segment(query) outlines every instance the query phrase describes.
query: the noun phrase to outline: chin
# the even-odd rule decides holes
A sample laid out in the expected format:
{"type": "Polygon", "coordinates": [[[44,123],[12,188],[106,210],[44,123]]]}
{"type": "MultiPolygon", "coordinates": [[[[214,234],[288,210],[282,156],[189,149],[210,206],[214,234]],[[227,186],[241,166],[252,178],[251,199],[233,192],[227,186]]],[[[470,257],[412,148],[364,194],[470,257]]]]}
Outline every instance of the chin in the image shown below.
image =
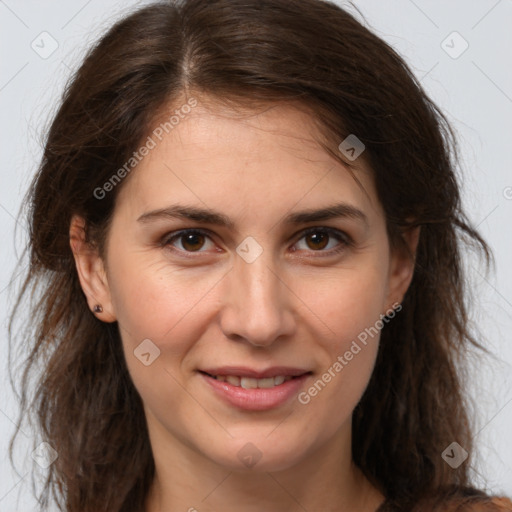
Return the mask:
{"type": "Polygon", "coordinates": [[[290,437],[288,437],[288,443],[284,444],[276,439],[269,440],[267,432],[259,436],[246,436],[244,441],[241,440],[243,436],[237,436],[236,442],[234,442],[221,453],[209,453],[209,458],[219,465],[227,468],[232,471],[239,472],[276,472],[286,470],[298,464],[306,455],[307,448],[301,439],[297,439],[296,443],[290,443],[290,437]]]}

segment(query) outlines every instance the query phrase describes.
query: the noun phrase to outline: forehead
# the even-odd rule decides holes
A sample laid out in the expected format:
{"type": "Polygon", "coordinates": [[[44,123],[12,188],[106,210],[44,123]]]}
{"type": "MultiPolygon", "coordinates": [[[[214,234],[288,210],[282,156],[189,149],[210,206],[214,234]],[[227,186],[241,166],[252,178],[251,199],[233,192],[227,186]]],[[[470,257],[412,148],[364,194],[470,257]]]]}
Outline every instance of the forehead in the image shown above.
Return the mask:
{"type": "MultiPolygon", "coordinates": [[[[380,215],[371,173],[362,161],[353,170],[364,189],[357,182],[346,167],[327,153],[319,143],[319,135],[312,117],[305,111],[286,104],[276,104],[254,111],[236,112],[221,106],[198,102],[197,106],[158,138],[150,134],[155,143],[148,155],[141,160],[120,193],[120,202],[126,197],[135,209],[162,206],[177,199],[209,206],[217,210],[230,206],[235,211],[252,209],[260,215],[271,206],[289,208],[300,201],[302,208],[318,206],[318,196],[328,203],[344,200],[373,209],[380,215]]],[[[155,129],[162,125],[176,109],[175,104],[155,120],[155,129]]]]}
{"type": "MultiPolygon", "coordinates": [[[[212,157],[227,160],[237,158],[243,163],[272,161],[278,158],[282,160],[318,160],[325,161],[326,157],[325,151],[319,146],[312,116],[303,108],[285,103],[268,105],[251,109],[239,107],[235,110],[219,104],[211,103],[211,100],[206,103],[199,103],[191,112],[183,116],[172,129],[168,129],[159,143],[160,151],[153,151],[150,156],[161,156],[172,151],[177,159],[181,157],[194,158],[199,161],[201,157],[212,157]]],[[[165,120],[169,118],[169,110],[164,110],[153,123],[158,127],[165,125],[165,120]]]]}

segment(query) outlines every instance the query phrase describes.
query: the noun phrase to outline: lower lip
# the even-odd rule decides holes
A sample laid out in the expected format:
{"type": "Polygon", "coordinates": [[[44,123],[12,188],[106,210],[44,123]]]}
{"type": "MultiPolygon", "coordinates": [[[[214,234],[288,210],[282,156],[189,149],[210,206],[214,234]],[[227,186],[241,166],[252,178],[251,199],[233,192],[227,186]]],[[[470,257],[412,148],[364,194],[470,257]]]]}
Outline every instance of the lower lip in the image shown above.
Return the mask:
{"type": "Polygon", "coordinates": [[[227,382],[220,381],[203,373],[199,373],[211,387],[219,396],[230,404],[241,409],[255,411],[261,411],[271,409],[282,405],[296,395],[310,374],[305,374],[287,381],[280,385],[269,388],[246,389],[232,385],[227,382]]]}

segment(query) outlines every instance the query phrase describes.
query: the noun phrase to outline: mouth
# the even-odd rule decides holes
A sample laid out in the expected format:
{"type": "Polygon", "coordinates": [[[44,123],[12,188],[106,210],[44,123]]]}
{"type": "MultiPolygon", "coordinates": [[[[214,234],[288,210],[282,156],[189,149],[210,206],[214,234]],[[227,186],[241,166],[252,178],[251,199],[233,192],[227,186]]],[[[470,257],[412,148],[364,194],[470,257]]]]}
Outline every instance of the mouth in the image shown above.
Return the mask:
{"type": "Polygon", "coordinates": [[[213,375],[206,372],[200,372],[220,382],[226,382],[235,387],[240,387],[246,389],[267,389],[279,386],[285,382],[293,379],[300,378],[297,376],[289,376],[279,375],[274,377],[262,378],[261,379],[234,375],[213,375]]]}
{"type": "Polygon", "coordinates": [[[260,372],[244,368],[224,368],[222,369],[202,370],[198,371],[213,392],[225,402],[240,409],[256,411],[261,411],[277,407],[284,404],[297,394],[307,378],[314,372],[300,369],[282,368],[274,368],[260,372]]]}

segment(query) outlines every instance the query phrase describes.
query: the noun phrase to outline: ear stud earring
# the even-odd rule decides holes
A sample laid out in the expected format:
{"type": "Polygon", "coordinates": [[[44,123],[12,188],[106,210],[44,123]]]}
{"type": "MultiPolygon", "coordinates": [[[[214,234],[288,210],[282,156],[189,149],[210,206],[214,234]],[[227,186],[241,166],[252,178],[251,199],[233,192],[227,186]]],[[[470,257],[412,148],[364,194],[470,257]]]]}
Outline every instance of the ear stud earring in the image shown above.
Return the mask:
{"type": "Polygon", "coordinates": [[[94,313],[99,313],[103,312],[103,309],[101,305],[100,304],[96,304],[93,309],[94,313]]]}

